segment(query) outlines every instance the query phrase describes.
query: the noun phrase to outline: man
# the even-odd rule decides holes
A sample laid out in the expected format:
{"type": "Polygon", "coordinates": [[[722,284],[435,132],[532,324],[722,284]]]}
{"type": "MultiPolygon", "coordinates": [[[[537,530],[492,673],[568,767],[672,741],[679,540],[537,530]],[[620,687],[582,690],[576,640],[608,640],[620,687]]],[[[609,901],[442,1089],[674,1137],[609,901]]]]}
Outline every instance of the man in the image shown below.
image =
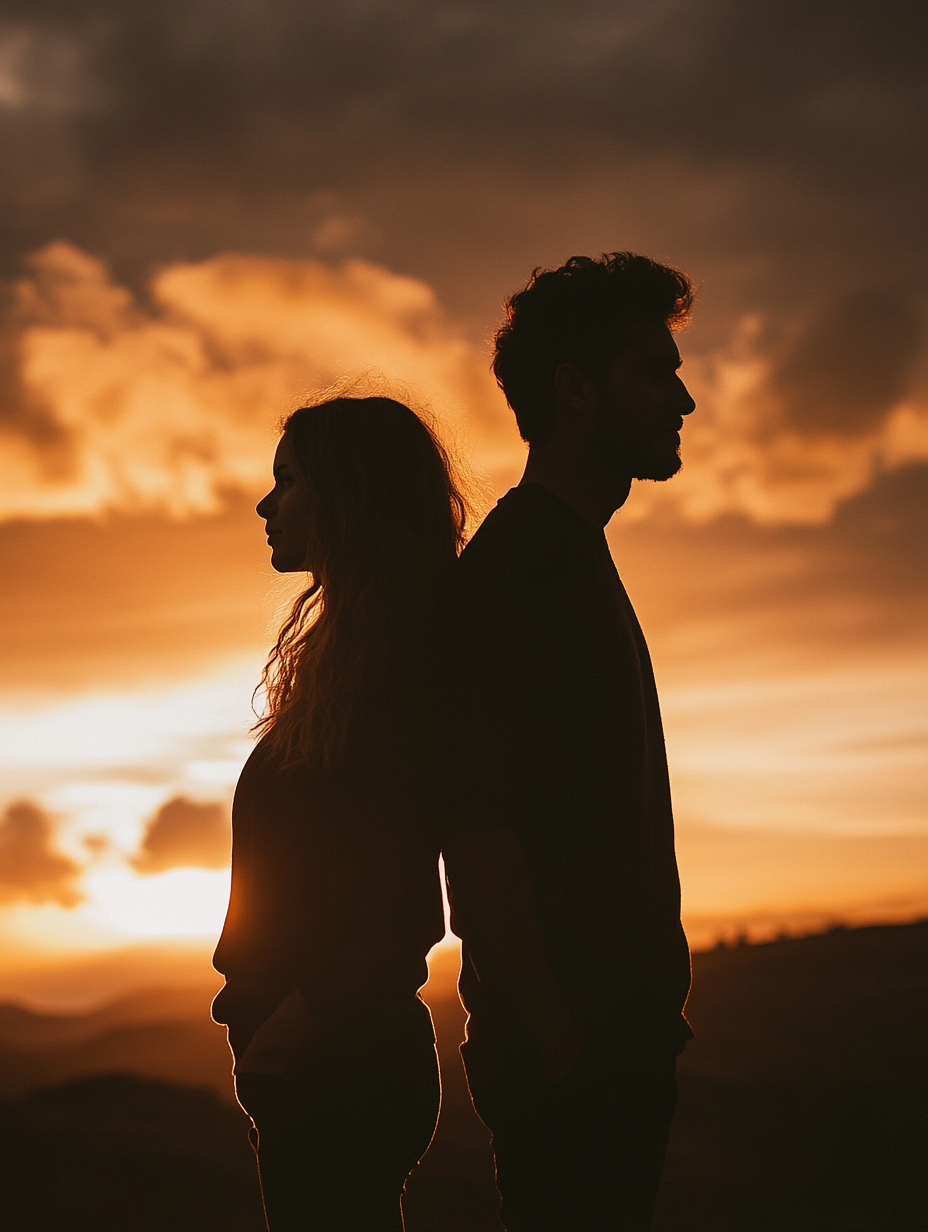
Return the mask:
{"type": "Polygon", "coordinates": [[[682,1013],[690,982],[689,954],[680,923],[669,786],[657,695],[645,641],[610,556],[603,527],[627,499],[633,479],[667,480],[680,468],[679,431],[695,404],[677,373],[681,360],[671,331],[688,318],[693,291],[686,275],[640,256],[616,252],[597,260],[576,256],[559,269],[540,271],[507,304],[508,318],[498,332],[493,368],[530,450],[523,479],[488,516],[461,557],[463,763],[455,790],[461,805],[457,832],[444,847],[455,929],[465,942],[460,991],[469,1015],[464,1057],[475,1108],[491,1129],[506,1232],[644,1231],[650,1225],[675,1098],[674,1059],[691,1035],[682,1013]]]}

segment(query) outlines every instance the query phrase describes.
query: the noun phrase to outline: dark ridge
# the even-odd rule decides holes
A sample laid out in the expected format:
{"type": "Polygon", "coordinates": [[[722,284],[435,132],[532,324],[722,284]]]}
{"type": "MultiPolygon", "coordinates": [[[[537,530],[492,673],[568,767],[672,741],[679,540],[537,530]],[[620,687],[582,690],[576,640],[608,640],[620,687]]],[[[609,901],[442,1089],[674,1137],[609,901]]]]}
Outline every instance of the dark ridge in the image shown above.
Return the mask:
{"type": "Polygon", "coordinates": [[[928,1155],[928,1067],[924,1028],[928,1015],[928,920],[907,924],[833,929],[825,933],[758,944],[718,948],[694,955],[694,985],[687,1012],[696,1034],[680,1060],[680,1096],[654,1232],[915,1232],[928,1226],[928,1192],[924,1162],[928,1155]]]}
{"type": "Polygon", "coordinates": [[[0,1151],[3,1161],[0,1207],[3,1226],[21,1232],[124,1232],[260,1232],[264,1228],[253,1155],[246,1139],[247,1120],[243,1112],[210,1090],[143,1079],[133,1074],[108,1074],[79,1079],[4,1102],[0,1119],[0,1151]]]}
{"type": "MultiPolygon", "coordinates": [[[[680,1060],[680,1100],[653,1232],[921,1232],[928,1224],[924,1160],[928,1157],[928,1061],[924,1044],[928,1005],[928,920],[909,924],[837,929],[812,936],[719,948],[694,955],[694,989],[688,1010],[696,1035],[680,1060]]],[[[182,1005],[166,1008],[159,1023],[139,1021],[144,1000],[128,999],[120,1066],[137,1072],[79,1077],[66,1074],[67,1048],[78,1048],[71,1061],[113,1068],[113,1032],[120,1030],[113,1006],[97,1013],[104,1035],[89,1039],[76,1016],[54,1020],[41,1045],[37,1028],[32,1052],[23,1049],[24,1011],[1,1014],[9,1035],[0,1042],[0,1063],[7,1074],[20,1065],[20,1096],[0,1104],[0,1226],[28,1232],[262,1232],[255,1174],[243,1113],[214,1090],[195,1034],[171,1064],[190,1086],[138,1076],[170,1061],[152,1052],[159,1036],[182,1045],[182,1005]],[[60,1085],[25,1090],[52,1071],[60,1085]]],[[[460,1004],[442,986],[432,998],[444,1076],[444,1109],[435,1142],[408,1185],[407,1232],[499,1232],[487,1134],[470,1109],[456,1050],[464,1029],[460,1004]]],[[[222,1033],[213,1027],[216,1049],[209,1065],[229,1064],[222,1033]]],[[[193,1020],[185,1024],[194,1034],[204,1026],[193,1020]]]]}

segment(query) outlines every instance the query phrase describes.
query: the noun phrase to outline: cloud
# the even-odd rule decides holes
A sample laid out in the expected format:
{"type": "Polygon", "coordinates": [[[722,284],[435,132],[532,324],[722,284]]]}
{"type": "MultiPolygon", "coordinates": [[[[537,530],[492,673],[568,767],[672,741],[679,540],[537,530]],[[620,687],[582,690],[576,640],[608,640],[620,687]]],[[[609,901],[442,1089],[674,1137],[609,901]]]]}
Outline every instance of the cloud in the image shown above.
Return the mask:
{"type": "MultiPolygon", "coordinates": [[[[275,422],[308,391],[370,367],[387,375],[401,397],[408,382],[416,402],[431,399],[455,436],[464,428],[478,463],[502,486],[516,479],[524,453],[511,417],[489,375],[486,355],[448,316],[427,284],[357,259],[332,268],[318,261],[235,254],[163,267],[152,279],[148,306],[113,281],[101,262],[62,242],[34,254],[30,277],[19,280],[11,351],[18,391],[0,422],[5,445],[0,515],[9,518],[157,511],[177,516],[215,512],[230,489],[254,494],[266,482],[275,422]]],[[[907,392],[918,340],[916,316],[899,297],[870,290],[840,300],[823,315],[813,314],[778,331],[758,316],[746,317],[729,343],[692,359],[687,374],[700,407],[684,431],[685,472],[669,486],[644,488],[630,507],[640,517],[668,500],[696,520],[742,511],[760,522],[818,522],[827,520],[840,500],[867,488],[880,471],[928,456],[928,400],[907,392]]]]}
{"type": "Polygon", "coordinates": [[[829,431],[844,434],[874,430],[891,409],[905,397],[920,342],[919,321],[911,305],[900,294],[878,288],[860,288],[844,294],[803,323],[773,360],[769,377],[770,394],[780,402],[783,420],[801,430],[829,431]]]}
{"type": "MultiPolygon", "coordinates": [[[[779,339],[771,321],[754,314],[744,317],[730,341],[713,351],[688,358],[682,373],[698,403],[683,432],[683,470],[666,489],[640,485],[627,513],[641,518],[664,503],[674,503],[690,520],[703,521],[730,513],[744,513],[760,524],[814,524],[828,522],[843,501],[869,488],[884,473],[928,459],[928,388],[908,378],[918,342],[914,315],[895,299],[874,293],[848,297],[822,315],[792,323],[779,339]]],[[[680,347],[687,355],[685,334],[680,347]]]]}
{"type": "Polygon", "coordinates": [[[179,867],[225,868],[229,864],[231,839],[228,810],[218,803],[198,803],[178,795],[163,805],[148,825],[139,853],[132,862],[134,869],[143,874],[155,874],[179,867]]]}
{"type": "Polygon", "coordinates": [[[54,848],[53,841],[53,826],[51,816],[29,800],[21,800],[8,805],[0,825],[0,902],[8,903],[23,900],[35,903],[55,902],[65,907],[73,907],[84,897],[74,884],[81,867],[54,848]]]}
{"type": "Polygon", "coordinates": [[[675,510],[663,510],[661,516],[635,521],[620,513],[608,530],[616,562],[645,628],[662,684],[762,679],[778,681],[832,671],[836,676],[866,664],[880,671],[889,664],[904,664],[903,672],[924,659],[924,631],[928,617],[928,574],[912,564],[928,555],[928,464],[922,462],[879,477],[871,488],[841,503],[830,521],[817,524],[758,524],[742,516],[730,515],[701,523],[681,519],[675,510]]]}
{"type": "Polygon", "coordinates": [[[110,279],[103,264],[69,245],[56,242],[31,258],[31,276],[18,282],[15,345],[19,399],[9,402],[0,430],[6,437],[3,516],[91,515],[107,509],[163,510],[176,515],[215,510],[226,487],[253,491],[266,482],[276,421],[307,392],[371,368],[423,390],[451,420],[465,415],[489,444],[515,432],[498,412],[499,399],[482,355],[452,328],[427,285],[355,259],[334,270],[316,261],[230,255],[165,267],[152,279],[152,308],[145,309],[110,279]]]}
{"type": "Polygon", "coordinates": [[[688,430],[686,472],[664,493],[643,496],[640,511],[673,499],[695,518],[741,509],[761,520],[819,521],[885,469],[924,456],[926,390],[923,270],[926,174],[921,121],[927,106],[921,49],[925,7],[916,0],[826,6],[801,0],[629,0],[621,5],[465,1],[451,5],[350,0],[336,6],[285,0],[228,7],[206,0],[128,6],[115,0],[12,0],[0,28],[0,144],[14,173],[1,191],[9,239],[0,266],[12,275],[24,253],[39,251],[16,336],[7,340],[7,515],[44,516],[114,509],[214,510],[223,486],[255,486],[271,423],[296,392],[371,363],[471,411],[485,464],[497,477],[512,477],[521,453],[486,373],[480,338],[535,264],[557,264],[572,252],[629,247],[686,265],[703,285],[695,326],[684,343],[701,399],[688,430]]]}

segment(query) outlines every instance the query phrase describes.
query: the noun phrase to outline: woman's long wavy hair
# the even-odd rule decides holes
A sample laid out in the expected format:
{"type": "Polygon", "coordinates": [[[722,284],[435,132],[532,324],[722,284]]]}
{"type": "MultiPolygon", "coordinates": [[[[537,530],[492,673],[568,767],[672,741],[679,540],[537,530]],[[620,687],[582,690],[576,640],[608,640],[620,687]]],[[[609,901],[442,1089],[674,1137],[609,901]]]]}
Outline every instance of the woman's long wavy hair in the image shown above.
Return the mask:
{"type": "Polygon", "coordinates": [[[339,397],[293,411],[284,424],[308,509],[311,530],[308,560],[312,567],[309,586],[298,596],[281,628],[261,678],[267,705],[256,726],[265,748],[284,768],[306,763],[333,767],[342,759],[357,706],[368,688],[388,679],[395,682],[409,669],[428,672],[424,661],[440,645],[446,621],[455,560],[464,543],[469,506],[453,463],[434,430],[407,406],[388,397],[339,397]]]}

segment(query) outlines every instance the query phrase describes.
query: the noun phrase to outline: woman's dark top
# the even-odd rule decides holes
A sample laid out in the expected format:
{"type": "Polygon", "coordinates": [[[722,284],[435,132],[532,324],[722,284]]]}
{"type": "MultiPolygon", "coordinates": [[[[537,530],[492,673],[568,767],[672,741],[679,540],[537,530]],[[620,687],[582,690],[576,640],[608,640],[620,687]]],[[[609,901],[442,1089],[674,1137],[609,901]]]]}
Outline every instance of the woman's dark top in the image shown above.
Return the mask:
{"type": "MultiPolygon", "coordinates": [[[[460,829],[512,828],[526,852],[549,963],[575,1017],[584,1030],[640,1055],[643,1050],[678,1051],[691,1034],[682,1015],[690,980],[689,953],[680,922],[680,898],[667,767],[657,693],[645,640],[612,560],[604,534],[542,486],[526,485],[510,491],[488,516],[464,552],[459,565],[464,660],[458,699],[465,722],[458,800],[460,829]]],[[[513,1022],[505,991],[478,977],[465,949],[460,992],[472,1017],[468,1034],[506,1032],[513,1022]]]]}
{"type": "Polygon", "coordinates": [[[372,690],[353,716],[346,753],[338,769],[303,767],[285,772],[260,743],[242,770],[233,802],[232,884],[228,914],[212,963],[227,979],[214,1004],[213,1018],[228,1025],[232,1049],[239,1057],[253,1034],[294,986],[300,989],[311,1014],[325,1029],[376,1032],[407,1014],[427,976],[426,953],[443,936],[443,911],[437,865],[439,849],[435,812],[429,706],[402,673],[396,673],[397,687],[372,690]]]}

